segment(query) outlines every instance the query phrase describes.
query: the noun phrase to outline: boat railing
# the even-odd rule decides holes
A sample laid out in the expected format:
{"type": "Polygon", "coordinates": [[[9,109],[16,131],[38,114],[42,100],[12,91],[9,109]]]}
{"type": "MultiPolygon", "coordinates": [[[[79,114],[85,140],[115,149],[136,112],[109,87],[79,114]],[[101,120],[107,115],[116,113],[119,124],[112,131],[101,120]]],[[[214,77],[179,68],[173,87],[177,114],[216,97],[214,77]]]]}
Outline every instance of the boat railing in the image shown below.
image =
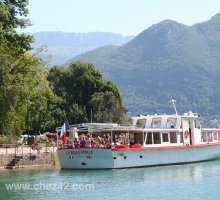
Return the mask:
{"type": "Polygon", "coordinates": [[[81,145],[64,144],[59,146],[58,145],[58,150],[65,149],[78,149],[82,148],[91,149],[114,149],[112,150],[121,149],[130,149],[139,148],[143,148],[144,146],[140,144],[113,144],[115,145],[110,144],[103,146],[95,146],[95,147],[83,145],[79,144],[81,145]]]}
{"type": "Polygon", "coordinates": [[[203,128],[201,132],[201,138],[202,142],[213,142],[220,141],[220,129],[218,128],[203,128]]]}

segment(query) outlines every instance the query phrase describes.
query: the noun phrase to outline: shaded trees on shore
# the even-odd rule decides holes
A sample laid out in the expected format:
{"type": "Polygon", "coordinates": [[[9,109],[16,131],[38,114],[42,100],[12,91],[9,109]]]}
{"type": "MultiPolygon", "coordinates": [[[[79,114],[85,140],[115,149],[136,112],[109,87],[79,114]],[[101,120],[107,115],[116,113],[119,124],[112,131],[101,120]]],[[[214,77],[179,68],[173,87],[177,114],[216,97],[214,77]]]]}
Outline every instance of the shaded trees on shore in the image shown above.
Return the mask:
{"type": "Polygon", "coordinates": [[[48,79],[55,94],[62,99],[62,105],[60,105],[67,115],[71,123],[90,122],[90,121],[99,122],[123,122],[125,119],[125,110],[122,105],[122,100],[121,96],[117,87],[114,83],[103,80],[101,72],[92,64],[84,62],[76,61],[78,62],[71,63],[68,67],[56,66],[50,69],[50,73],[48,79]]]}
{"type": "Polygon", "coordinates": [[[92,120],[98,122],[121,122],[124,118],[125,114],[125,110],[122,105],[122,101],[121,96],[115,84],[103,80],[101,72],[97,70],[95,66],[89,63],[81,62],[72,63],[67,67],[57,66],[46,68],[47,61],[33,54],[31,50],[31,45],[34,38],[30,35],[17,32],[17,29],[23,29],[29,26],[31,22],[27,19],[28,11],[27,6],[29,0],[0,0],[0,132],[7,134],[14,134],[19,135],[26,130],[40,130],[44,131],[49,130],[54,131],[56,126],[61,125],[63,115],[66,114],[71,123],[76,123],[87,122],[92,120]]]}

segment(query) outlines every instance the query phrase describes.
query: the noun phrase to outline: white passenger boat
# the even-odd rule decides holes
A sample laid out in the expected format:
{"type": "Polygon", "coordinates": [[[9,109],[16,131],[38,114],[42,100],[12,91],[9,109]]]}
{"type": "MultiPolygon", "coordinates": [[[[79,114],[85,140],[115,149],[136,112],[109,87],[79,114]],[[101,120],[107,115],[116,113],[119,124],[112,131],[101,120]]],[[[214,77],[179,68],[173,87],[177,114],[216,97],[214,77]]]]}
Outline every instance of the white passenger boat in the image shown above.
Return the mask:
{"type": "Polygon", "coordinates": [[[60,163],[62,169],[117,169],[143,167],[170,165],[184,164],[191,163],[214,160],[220,158],[220,129],[202,128],[197,114],[190,112],[180,115],[157,115],[137,116],[132,118],[133,122],[131,126],[124,126],[116,124],[92,123],[79,124],[70,127],[69,139],[67,143],[58,147],[58,155],[60,163]]]}

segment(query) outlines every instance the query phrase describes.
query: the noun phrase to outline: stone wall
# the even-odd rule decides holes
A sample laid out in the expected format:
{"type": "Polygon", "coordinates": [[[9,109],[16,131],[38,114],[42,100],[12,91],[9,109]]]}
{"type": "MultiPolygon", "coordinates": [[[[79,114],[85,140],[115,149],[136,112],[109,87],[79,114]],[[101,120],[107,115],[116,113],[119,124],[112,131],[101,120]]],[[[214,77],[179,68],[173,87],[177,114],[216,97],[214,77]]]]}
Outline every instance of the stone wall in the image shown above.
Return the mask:
{"type": "Polygon", "coordinates": [[[53,154],[49,153],[45,154],[37,154],[33,155],[32,153],[32,155],[28,154],[24,155],[22,159],[19,161],[18,162],[19,166],[30,165],[54,165],[54,163],[53,154]]]}
{"type": "Polygon", "coordinates": [[[3,168],[8,164],[17,156],[22,156],[22,158],[18,161],[16,165],[19,167],[23,167],[41,165],[49,165],[53,166],[54,164],[55,159],[54,158],[56,153],[56,149],[54,147],[50,147],[44,148],[39,151],[32,149],[34,148],[28,147],[17,147],[15,148],[0,148],[0,168],[3,168]]]}
{"type": "Polygon", "coordinates": [[[6,154],[1,154],[0,157],[0,168],[1,168],[7,165],[14,157],[14,155],[6,154]]]}

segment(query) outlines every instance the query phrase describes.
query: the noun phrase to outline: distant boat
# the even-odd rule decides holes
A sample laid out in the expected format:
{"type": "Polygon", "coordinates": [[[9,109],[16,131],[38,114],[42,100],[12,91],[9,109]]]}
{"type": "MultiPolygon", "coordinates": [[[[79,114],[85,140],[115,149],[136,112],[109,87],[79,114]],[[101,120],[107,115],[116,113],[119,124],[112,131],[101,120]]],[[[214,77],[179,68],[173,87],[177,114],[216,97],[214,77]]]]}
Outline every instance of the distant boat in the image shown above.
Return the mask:
{"type": "Polygon", "coordinates": [[[198,114],[189,112],[182,115],[156,115],[138,116],[132,117],[132,125],[128,126],[116,124],[94,123],[89,123],[74,125],[70,127],[69,141],[65,144],[60,145],[57,150],[60,163],[62,169],[116,169],[159,166],[183,164],[214,160],[220,158],[220,129],[204,128],[201,127],[198,114]]]}

